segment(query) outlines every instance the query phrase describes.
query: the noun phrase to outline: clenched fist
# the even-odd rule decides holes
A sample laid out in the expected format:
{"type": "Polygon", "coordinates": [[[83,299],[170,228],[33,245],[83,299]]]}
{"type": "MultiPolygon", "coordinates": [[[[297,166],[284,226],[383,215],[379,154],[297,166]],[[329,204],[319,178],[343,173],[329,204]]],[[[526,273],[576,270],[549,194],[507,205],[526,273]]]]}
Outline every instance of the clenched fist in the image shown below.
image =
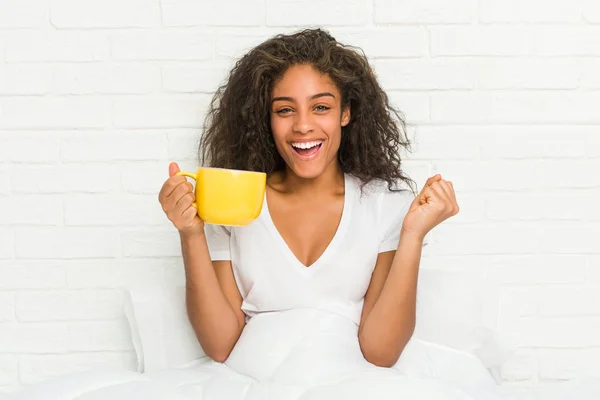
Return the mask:
{"type": "Polygon", "coordinates": [[[442,179],[441,175],[437,174],[427,180],[425,185],[422,190],[412,203],[404,220],[402,230],[423,238],[430,230],[445,220],[455,215],[459,212],[459,207],[455,195],[453,184],[449,181],[442,179]]]}
{"type": "Polygon", "coordinates": [[[163,185],[159,193],[159,201],[163,210],[169,219],[181,234],[191,235],[204,233],[204,223],[198,216],[196,207],[192,204],[195,200],[195,196],[193,190],[193,185],[187,181],[185,177],[176,175],[180,170],[177,164],[173,162],[169,166],[169,177],[163,185]]]}

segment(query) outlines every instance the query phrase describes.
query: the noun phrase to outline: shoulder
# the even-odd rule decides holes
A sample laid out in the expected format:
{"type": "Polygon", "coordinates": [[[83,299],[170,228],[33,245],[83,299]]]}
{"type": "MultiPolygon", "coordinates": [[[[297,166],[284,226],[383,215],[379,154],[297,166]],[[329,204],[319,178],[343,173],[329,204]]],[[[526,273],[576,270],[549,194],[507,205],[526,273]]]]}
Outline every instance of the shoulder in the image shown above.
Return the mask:
{"type": "Polygon", "coordinates": [[[356,190],[356,198],[358,203],[358,207],[367,215],[379,230],[386,231],[401,223],[415,197],[413,193],[407,185],[402,182],[393,182],[391,189],[386,181],[378,179],[370,181],[364,184],[358,177],[351,177],[352,183],[356,190]]]}
{"type": "Polygon", "coordinates": [[[408,186],[404,182],[398,181],[394,182],[391,188],[386,181],[379,179],[375,179],[365,184],[356,177],[351,177],[354,181],[362,201],[363,202],[369,202],[381,209],[385,209],[391,206],[395,209],[402,208],[402,206],[411,203],[415,196],[408,186]]]}
{"type": "Polygon", "coordinates": [[[209,253],[212,261],[219,260],[230,260],[230,245],[231,231],[230,227],[226,226],[209,224],[205,223],[204,228],[207,244],[209,248],[209,253]]]}

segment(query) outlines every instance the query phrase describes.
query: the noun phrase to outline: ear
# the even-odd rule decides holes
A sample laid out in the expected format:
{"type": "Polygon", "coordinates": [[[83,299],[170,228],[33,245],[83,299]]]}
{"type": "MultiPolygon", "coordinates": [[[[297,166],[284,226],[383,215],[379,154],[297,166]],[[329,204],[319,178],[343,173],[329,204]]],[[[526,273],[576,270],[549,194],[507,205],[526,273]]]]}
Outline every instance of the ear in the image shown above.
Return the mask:
{"type": "Polygon", "coordinates": [[[341,118],[341,126],[344,127],[350,122],[351,113],[350,112],[350,105],[348,105],[343,108],[341,118]]]}

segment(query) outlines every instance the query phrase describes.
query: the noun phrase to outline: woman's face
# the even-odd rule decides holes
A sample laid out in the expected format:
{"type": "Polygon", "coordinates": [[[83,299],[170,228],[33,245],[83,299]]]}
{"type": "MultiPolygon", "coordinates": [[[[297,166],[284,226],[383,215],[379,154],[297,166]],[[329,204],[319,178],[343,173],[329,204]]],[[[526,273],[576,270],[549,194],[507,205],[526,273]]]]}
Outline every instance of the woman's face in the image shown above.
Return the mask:
{"type": "Polygon", "coordinates": [[[349,106],[342,110],[341,105],[341,96],[336,86],[327,75],[320,74],[311,65],[294,65],[287,70],[279,81],[274,86],[271,99],[271,125],[275,143],[278,151],[290,169],[298,176],[302,178],[315,178],[322,174],[328,167],[337,162],[337,154],[341,139],[341,128],[347,125],[350,119],[349,106]]]}

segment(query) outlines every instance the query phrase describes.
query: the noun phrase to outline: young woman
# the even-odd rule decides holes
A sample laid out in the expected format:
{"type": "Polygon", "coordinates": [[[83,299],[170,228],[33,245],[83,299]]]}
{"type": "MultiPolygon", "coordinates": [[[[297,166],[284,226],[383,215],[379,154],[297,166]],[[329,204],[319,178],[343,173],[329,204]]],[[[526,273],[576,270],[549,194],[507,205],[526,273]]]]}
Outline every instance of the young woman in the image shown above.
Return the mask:
{"type": "Polygon", "coordinates": [[[459,211],[452,183],[437,175],[429,178],[415,197],[413,182],[401,170],[400,150],[409,146],[403,121],[390,105],[364,55],[340,43],[319,28],[271,38],[250,51],[238,61],[211,104],[200,150],[203,165],[267,172],[267,187],[263,211],[257,220],[245,227],[206,226],[196,213],[192,186],[184,177],[175,175],[180,169],[173,162],[159,196],[163,209],[180,233],[187,284],[188,316],[206,355],[256,379],[284,366],[276,356],[301,347],[303,354],[316,358],[322,366],[333,358],[355,356],[376,367],[391,367],[397,362],[415,327],[415,300],[421,251],[428,231],[459,211]],[[242,360],[250,353],[261,356],[259,372],[242,360]],[[303,333],[292,346],[288,339],[301,329],[303,333]],[[344,351],[335,350],[344,343],[344,351]]]}

